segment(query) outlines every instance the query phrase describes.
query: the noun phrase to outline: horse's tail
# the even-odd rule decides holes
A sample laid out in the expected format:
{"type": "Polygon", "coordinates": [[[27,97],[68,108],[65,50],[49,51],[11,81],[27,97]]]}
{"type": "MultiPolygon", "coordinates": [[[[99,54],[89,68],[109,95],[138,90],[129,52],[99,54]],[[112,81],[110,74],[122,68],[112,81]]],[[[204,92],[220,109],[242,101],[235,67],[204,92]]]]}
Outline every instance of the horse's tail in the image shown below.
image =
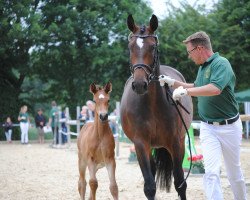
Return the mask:
{"type": "Polygon", "coordinates": [[[166,189],[168,193],[171,187],[172,179],[173,163],[172,158],[169,152],[164,148],[158,148],[160,149],[155,149],[154,156],[156,171],[156,182],[160,189],[166,189]]]}

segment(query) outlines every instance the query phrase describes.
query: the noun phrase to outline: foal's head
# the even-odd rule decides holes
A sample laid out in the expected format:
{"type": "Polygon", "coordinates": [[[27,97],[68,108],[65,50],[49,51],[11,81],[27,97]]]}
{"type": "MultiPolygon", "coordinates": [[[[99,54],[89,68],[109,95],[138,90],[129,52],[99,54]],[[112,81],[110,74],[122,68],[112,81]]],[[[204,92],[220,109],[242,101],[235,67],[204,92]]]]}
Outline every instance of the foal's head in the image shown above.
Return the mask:
{"type": "Polygon", "coordinates": [[[136,93],[140,94],[144,94],[147,90],[148,84],[150,79],[157,76],[156,72],[159,64],[158,61],[157,42],[157,36],[153,34],[158,27],[158,18],[153,14],[150,20],[149,26],[137,26],[134,21],[132,15],[129,15],[127,19],[127,25],[131,32],[128,38],[129,40],[129,45],[128,45],[130,52],[131,72],[134,79],[132,83],[132,88],[136,93]]]}
{"type": "Polygon", "coordinates": [[[95,112],[98,116],[101,121],[103,122],[108,120],[108,109],[109,105],[110,93],[112,90],[112,86],[111,82],[109,82],[103,87],[99,85],[94,84],[96,83],[92,83],[90,86],[90,91],[93,95],[93,99],[95,102],[96,103],[95,108],[95,112]]]}

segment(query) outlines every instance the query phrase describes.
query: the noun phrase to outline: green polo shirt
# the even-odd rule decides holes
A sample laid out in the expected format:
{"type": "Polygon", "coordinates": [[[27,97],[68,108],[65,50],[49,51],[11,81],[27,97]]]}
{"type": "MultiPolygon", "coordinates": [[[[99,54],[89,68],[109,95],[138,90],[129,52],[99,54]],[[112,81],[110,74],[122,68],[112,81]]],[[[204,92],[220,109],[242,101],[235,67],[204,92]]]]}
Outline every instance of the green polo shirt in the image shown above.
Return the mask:
{"type": "Polygon", "coordinates": [[[194,83],[195,87],[203,86],[208,84],[212,84],[221,90],[221,94],[214,96],[198,96],[198,112],[201,119],[205,121],[218,122],[223,121],[221,120],[232,118],[238,114],[238,105],[235,98],[234,91],[235,84],[236,78],[231,66],[230,62],[225,58],[220,56],[218,52],[212,55],[199,69],[196,79],[194,83]]]}
{"type": "Polygon", "coordinates": [[[49,116],[52,120],[51,125],[51,127],[59,127],[59,111],[57,107],[52,107],[52,109],[50,111],[49,116]]]}
{"type": "Polygon", "coordinates": [[[29,116],[28,113],[24,113],[20,112],[19,115],[20,119],[21,118],[20,122],[27,123],[28,121],[29,116]]]}

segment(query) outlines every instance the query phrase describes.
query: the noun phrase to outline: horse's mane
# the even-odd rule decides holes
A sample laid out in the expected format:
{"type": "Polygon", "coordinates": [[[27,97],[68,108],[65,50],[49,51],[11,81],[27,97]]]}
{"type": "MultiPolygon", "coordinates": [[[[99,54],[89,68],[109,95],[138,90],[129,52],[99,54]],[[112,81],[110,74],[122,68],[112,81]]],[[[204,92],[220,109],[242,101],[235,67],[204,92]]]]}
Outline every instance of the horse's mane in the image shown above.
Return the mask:
{"type": "Polygon", "coordinates": [[[140,34],[143,34],[145,32],[146,28],[146,26],[144,25],[140,27],[140,34]]]}
{"type": "Polygon", "coordinates": [[[103,88],[104,87],[100,85],[96,85],[96,90],[102,90],[103,88]]]}

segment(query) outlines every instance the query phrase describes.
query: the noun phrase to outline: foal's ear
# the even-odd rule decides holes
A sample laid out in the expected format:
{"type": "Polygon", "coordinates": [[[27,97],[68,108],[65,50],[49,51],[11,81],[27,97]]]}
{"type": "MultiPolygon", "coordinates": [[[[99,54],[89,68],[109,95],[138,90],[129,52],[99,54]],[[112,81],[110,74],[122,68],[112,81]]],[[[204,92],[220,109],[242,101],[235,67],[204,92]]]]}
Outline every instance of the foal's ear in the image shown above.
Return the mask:
{"type": "Polygon", "coordinates": [[[90,86],[89,91],[94,94],[97,92],[96,83],[92,83],[90,86]]]}
{"type": "Polygon", "coordinates": [[[130,15],[127,17],[127,25],[130,31],[132,31],[134,33],[136,30],[136,26],[134,20],[132,16],[132,14],[128,14],[130,15]]]}
{"type": "Polygon", "coordinates": [[[158,17],[157,19],[156,15],[153,14],[150,20],[150,28],[152,32],[156,32],[155,31],[158,27],[158,17]]]}
{"type": "Polygon", "coordinates": [[[104,90],[107,94],[111,92],[112,90],[112,85],[110,81],[108,81],[108,83],[104,86],[104,90]]]}

